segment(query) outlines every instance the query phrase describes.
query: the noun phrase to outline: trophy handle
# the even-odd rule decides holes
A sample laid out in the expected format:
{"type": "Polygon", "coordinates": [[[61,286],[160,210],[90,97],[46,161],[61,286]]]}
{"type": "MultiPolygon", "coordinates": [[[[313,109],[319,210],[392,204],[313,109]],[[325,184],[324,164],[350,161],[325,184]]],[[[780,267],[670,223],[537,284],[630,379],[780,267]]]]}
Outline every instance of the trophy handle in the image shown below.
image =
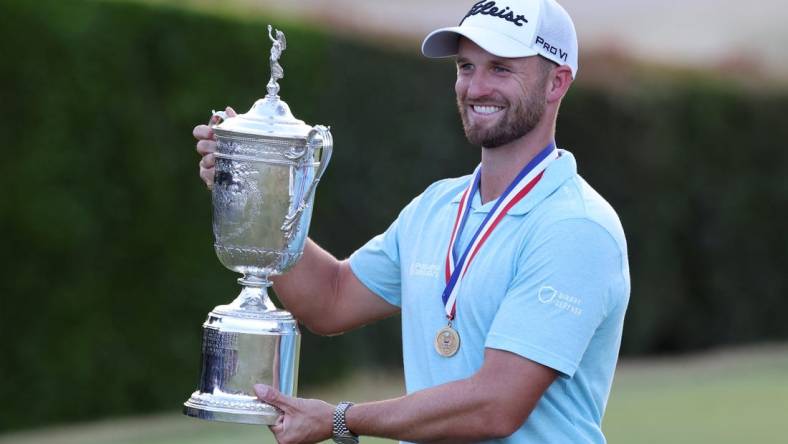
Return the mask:
{"type": "Polygon", "coordinates": [[[329,163],[333,149],[333,137],[329,128],[321,125],[315,125],[308,135],[306,144],[308,151],[306,158],[307,160],[312,159],[318,143],[318,135],[322,140],[322,149],[320,162],[313,181],[298,206],[285,217],[281,230],[283,231],[285,238],[289,240],[294,233],[293,229],[307,205],[329,163]]]}
{"type": "Polygon", "coordinates": [[[211,128],[213,128],[220,124],[228,118],[227,112],[223,111],[218,111],[212,110],[212,114],[207,125],[211,128]]]}

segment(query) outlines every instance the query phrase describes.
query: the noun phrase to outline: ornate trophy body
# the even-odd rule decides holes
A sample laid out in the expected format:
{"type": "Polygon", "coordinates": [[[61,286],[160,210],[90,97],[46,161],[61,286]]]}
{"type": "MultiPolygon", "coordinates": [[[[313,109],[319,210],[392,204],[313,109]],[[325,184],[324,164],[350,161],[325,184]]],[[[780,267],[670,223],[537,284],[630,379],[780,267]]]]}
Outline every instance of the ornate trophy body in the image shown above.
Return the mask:
{"type": "Polygon", "coordinates": [[[232,118],[216,111],[211,120],[215,134],[217,142],[215,180],[212,190],[215,251],[223,266],[244,275],[237,280],[244,288],[232,303],[215,307],[203,325],[202,364],[199,387],[184,404],[184,414],[204,419],[251,424],[274,424],[279,414],[274,407],[256,400],[252,384],[265,383],[288,395],[296,395],[300,336],[296,321],[290,313],[276,308],[268,297],[269,276],[282,273],[292,267],[302,254],[310,222],[315,189],[330,160],[333,144],[328,128],[320,126],[311,127],[293,117],[287,104],[278,97],[278,80],[284,76],[278,60],[286,45],[283,32],[277,30],[275,39],[268,26],[269,36],[273,43],[270,60],[272,75],[267,87],[268,95],[257,101],[247,113],[232,118]]]}

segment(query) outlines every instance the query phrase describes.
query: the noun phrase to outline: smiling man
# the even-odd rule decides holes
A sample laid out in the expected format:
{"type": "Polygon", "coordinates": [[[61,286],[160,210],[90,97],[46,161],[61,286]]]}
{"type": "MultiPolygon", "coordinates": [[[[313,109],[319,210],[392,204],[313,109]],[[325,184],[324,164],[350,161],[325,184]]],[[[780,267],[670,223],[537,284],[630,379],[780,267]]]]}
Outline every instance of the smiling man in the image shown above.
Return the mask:
{"type": "MultiPolygon", "coordinates": [[[[309,240],[299,263],[288,273],[275,279],[275,288],[283,304],[309,329],[321,334],[337,334],[401,312],[406,396],[371,403],[331,405],[322,401],[287,397],[266,386],[255,386],[259,398],[282,409],[281,421],[270,428],[280,443],[315,442],[331,438],[340,443],[355,443],[362,434],[414,442],[605,443],[601,423],[614,373],[629,296],[629,271],[624,233],[614,209],[578,175],[573,154],[556,146],[555,131],[559,107],[577,73],[577,40],[569,14],[553,0],[478,1],[458,26],[435,31],[424,40],[422,51],[428,57],[457,57],[456,91],[458,108],[468,140],[481,147],[481,163],[471,175],[436,182],[406,206],[388,229],[355,252],[348,260],[338,260],[309,240]]],[[[201,160],[201,177],[212,184],[215,143],[207,126],[195,128],[201,160]]]]}

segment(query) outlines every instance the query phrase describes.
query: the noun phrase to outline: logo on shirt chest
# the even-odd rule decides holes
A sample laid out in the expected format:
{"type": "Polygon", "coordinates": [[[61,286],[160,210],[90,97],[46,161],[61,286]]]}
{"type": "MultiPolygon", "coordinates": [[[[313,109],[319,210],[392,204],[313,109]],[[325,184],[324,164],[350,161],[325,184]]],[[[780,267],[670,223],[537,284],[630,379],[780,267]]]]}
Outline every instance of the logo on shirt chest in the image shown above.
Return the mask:
{"type": "Polygon", "coordinates": [[[439,265],[435,264],[430,264],[418,262],[414,262],[410,265],[409,272],[409,276],[414,276],[432,278],[439,278],[440,274],[440,269],[439,265]]]}

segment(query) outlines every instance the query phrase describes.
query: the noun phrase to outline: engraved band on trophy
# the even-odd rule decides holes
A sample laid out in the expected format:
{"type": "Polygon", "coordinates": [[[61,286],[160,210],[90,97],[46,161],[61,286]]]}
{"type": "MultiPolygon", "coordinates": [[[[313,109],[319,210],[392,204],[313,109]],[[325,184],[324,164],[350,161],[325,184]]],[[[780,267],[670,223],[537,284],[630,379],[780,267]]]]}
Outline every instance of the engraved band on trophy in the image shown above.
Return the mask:
{"type": "Polygon", "coordinates": [[[212,188],[214,247],[220,261],[226,268],[244,275],[237,281],[243,286],[240,294],[232,303],[215,307],[203,325],[202,365],[198,388],[184,404],[184,414],[202,419],[251,424],[274,424],[279,416],[277,409],[258,400],[253,391],[253,384],[266,383],[288,395],[296,396],[300,338],[296,321],[289,312],[277,309],[268,297],[269,277],[286,271],[293,266],[302,254],[310,223],[315,189],[330,160],[333,146],[332,135],[327,127],[307,125],[293,116],[287,104],[278,97],[278,82],[285,74],[278,60],[286,47],[285,35],[277,29],[275,38],[269,25],[271,77],[267,85],[268,95],[256,101],[248,113],[229,118],[224,112],[214,112],[210,122],[217,140],[215,180],[212,188]]]}

